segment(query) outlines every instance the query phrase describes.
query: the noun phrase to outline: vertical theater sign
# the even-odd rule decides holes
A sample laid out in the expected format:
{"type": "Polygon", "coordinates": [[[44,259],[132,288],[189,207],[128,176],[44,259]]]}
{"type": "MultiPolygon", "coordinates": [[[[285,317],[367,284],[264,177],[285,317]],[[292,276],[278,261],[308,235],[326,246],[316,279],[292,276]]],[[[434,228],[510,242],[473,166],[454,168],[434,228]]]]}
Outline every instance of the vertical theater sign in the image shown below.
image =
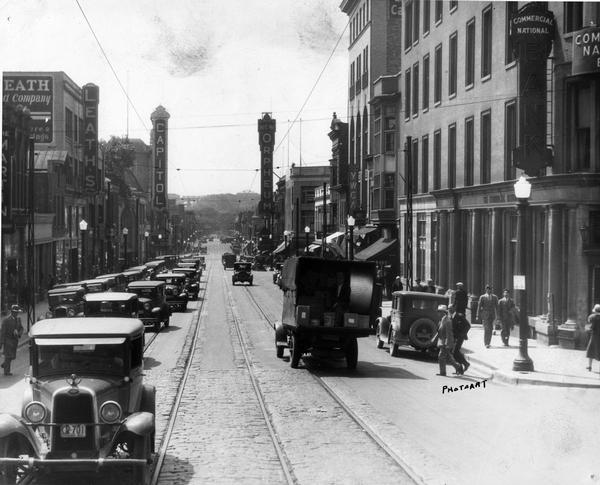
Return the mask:
{"type": "Polygon", "coordinates": [[[258,120],[259,143],[261,158],[261,196],[259,206],[259,214],[264,217],[271,215],[273,208],[273,161],[274,139],[276,128],[276,120],[272,119],[269,113],[263,113],[263,118],[258,120]]]}
{"type": "Polygon", "coordinates": [[[154,161],[154,206],[157,208],[167,208],[167,170],[168,166],[167,149],[168,120],[170,116],[163,106],[158,106],[152,114],[151,119],[153,126],[153,137],[152,141],[154,161]]]}
{"type": "Polygon", "coordinates": [[[99,87],[91,83],[87,83],[83,88],[84,127],[83,136],[83,152],[85,171],[85,183],[84,188],[87,193],[95,193],[99,190],[98,163],[98,115],[99,93],[99,87]]]}
{"type": "Polygon", "coordinates": [[[538,176],[545,167],[552,164],[552,152],[546,147],[546,104],[547,98],[546,71],[547,59],[551,51],[555,26],[553,13],[547,9],[546,3],[540,2],[533,2],[525,5],[515,13],[510,22],[510,34],[513,45],[514,53],[518,63],[519,135],[518,145],[513,151],[513,165],[521,169],[529,176],[538,176]]]}

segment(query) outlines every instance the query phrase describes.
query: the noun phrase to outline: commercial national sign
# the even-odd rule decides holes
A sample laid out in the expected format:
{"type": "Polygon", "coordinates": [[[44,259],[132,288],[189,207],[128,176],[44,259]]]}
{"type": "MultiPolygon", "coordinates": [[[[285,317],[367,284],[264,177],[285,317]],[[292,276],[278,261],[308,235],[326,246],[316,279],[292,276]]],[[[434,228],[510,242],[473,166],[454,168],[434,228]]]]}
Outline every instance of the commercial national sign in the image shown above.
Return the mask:
{"type": "Polygon", "coordinates": [[[35,143],[52,143],[53,139],[53,80],[52,76],[19,75],[3,75],[3,103],[7,103],[15,107],[21,105],[29,109],[31,116],[31,133],[34,137],[35,143]]]}
{"type": "Polygon", "coordinates": [[[84,127],[83,132],[83,154],[85,170],[85,176],[84,191],[91,193],[99,191],[98,169],[98,115],[99,93],[99,87],[90,83],[83,86],[84,127]]]}
{"type": "Polygon", "coordinates": [[[600,73],[600,27],[589,27],[573,33],[572,75],[589,74],[595,74],[600,73]]]}
{"type": "Polygon", "coordinates": [[[512,153],[512,162],[514,166],[521,169],[530,176],[538,176],[544,168],[552,164],[552,153],[546,145],[547,132],[546,127],[547,81],[547,58],[551,50],[554,36],[555,23],[553,13],[547,9],[546,3],[534,2],[523,5],[510,20],[510,36],[518,66],[518,111],[519,115],[518,128],[519,138],[517,146],[512,153]]]}
{"type": "Polygon", "coordinates": [[[168,165],[167,152],[167,144],[168,120],[170,116],[161,105],[151,114],[151,119],[153,123],[153,144],[154,166],[154,206],[158,208],[167,208],[167,169],[168,165]]]}
{"type": "Polygon", "coordinates": [[[259,206],[259,211],[261,215],[269,215],[273,209],[273,161],[274,139],[276,128],[276,120],[272,119],[268,113],[264,113],[263,118],[258,120],[259,144],[261,155],[261,198],[259,206]]]}

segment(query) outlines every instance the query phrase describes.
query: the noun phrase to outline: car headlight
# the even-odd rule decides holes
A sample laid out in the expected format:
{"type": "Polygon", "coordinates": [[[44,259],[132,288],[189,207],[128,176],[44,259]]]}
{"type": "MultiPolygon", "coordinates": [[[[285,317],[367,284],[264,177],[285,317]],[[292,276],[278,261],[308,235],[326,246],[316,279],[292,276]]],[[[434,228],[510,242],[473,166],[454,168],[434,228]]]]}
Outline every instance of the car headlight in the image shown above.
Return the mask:
{"type": "Polygon", "coordinates": [[[144,305],[144,310],[146,311],[150,311],[151,307],[150,303],[146,302],[144,305]]]}
{"type": "Polygon", "coordinates": [[[76,313],[74,308],[69,308],[67,312],[67,316],[70,317],[74,317],[76,313]]]}
{"type": "Polygon", "coordinates": [[[152,313],[159,313],[161,309],[160,307],[156,307],[152,308],[152,313]]]}
{"type": "Polygon", "coordinates": [[[183,292],[181,293],[180,293],[179,297],[182,298],[183,298],[187,297],[187,293],[183,292]]]}
{"type": "Polygon", "coordinates": [[[24,415],[29,422],[34,423],[38,423],[43,422],[45,418],[47,413],[46,407],[40,402],[36,401],[33,401],[26,405],[24,411],[24,415]]]}
{"type": "Polygon", "coordinates": [[[108,424],[112,424],[117,422],[120,420],[122,412],[120,405],[114,401],[107,401],[101,405],[99,414],[102,421],[108,424]]]}

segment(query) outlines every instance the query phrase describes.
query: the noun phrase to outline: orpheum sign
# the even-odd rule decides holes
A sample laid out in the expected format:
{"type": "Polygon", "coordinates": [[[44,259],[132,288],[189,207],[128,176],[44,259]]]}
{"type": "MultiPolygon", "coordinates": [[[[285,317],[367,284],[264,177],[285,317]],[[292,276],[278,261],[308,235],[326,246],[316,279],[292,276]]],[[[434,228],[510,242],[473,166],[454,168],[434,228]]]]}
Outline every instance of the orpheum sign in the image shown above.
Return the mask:
{"type": "Polygon", "coordinates": [[[261,199],[259,205],[259,211],[260,215],[269,215],[273,209],[273,161],[274,139],[276,128],[276,120],[272,119],[269,113],[264,113],[263,118],[258,120],[259,143],[261,155],[261,199]]]}
{"type": "Polygon", "coordinates": [[[600,27],[590,27],[573,33],[572,75],[589,74],[595,74],[600,73],[600,27]]]}
{"type": "Polygon", "coordinates": [[[168,166],[167,147],[168,120],[170,116],[163,106],[158,106],[151,116],[153,124],[153,145],[154,167],[154,206],[158,208],[167,208],[167,170],[168,166]]]}
{"type": "Polygon", "coordinates": [[[99,87],[91,83],[87,83],[83,88],[84,123],[83,138],[83,152],[85,171],[85,182],[84,187],[85,191],[90,193],[98,191],[99,187],[98,180],[98,119],[99,87]]]}

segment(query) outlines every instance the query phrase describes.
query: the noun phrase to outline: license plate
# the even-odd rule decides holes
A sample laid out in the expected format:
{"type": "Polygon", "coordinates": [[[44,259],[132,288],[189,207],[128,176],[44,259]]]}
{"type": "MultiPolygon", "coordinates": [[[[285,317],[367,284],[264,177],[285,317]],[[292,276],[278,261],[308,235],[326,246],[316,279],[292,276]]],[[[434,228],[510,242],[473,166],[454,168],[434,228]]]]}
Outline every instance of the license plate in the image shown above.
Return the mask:
{"type": "Polygon", "coordinates": [[[84,438],[86,435],[86,429],[85,425],[81,424],[64,424],[60,426],[60,434],[61,438],[84,438]]]}

